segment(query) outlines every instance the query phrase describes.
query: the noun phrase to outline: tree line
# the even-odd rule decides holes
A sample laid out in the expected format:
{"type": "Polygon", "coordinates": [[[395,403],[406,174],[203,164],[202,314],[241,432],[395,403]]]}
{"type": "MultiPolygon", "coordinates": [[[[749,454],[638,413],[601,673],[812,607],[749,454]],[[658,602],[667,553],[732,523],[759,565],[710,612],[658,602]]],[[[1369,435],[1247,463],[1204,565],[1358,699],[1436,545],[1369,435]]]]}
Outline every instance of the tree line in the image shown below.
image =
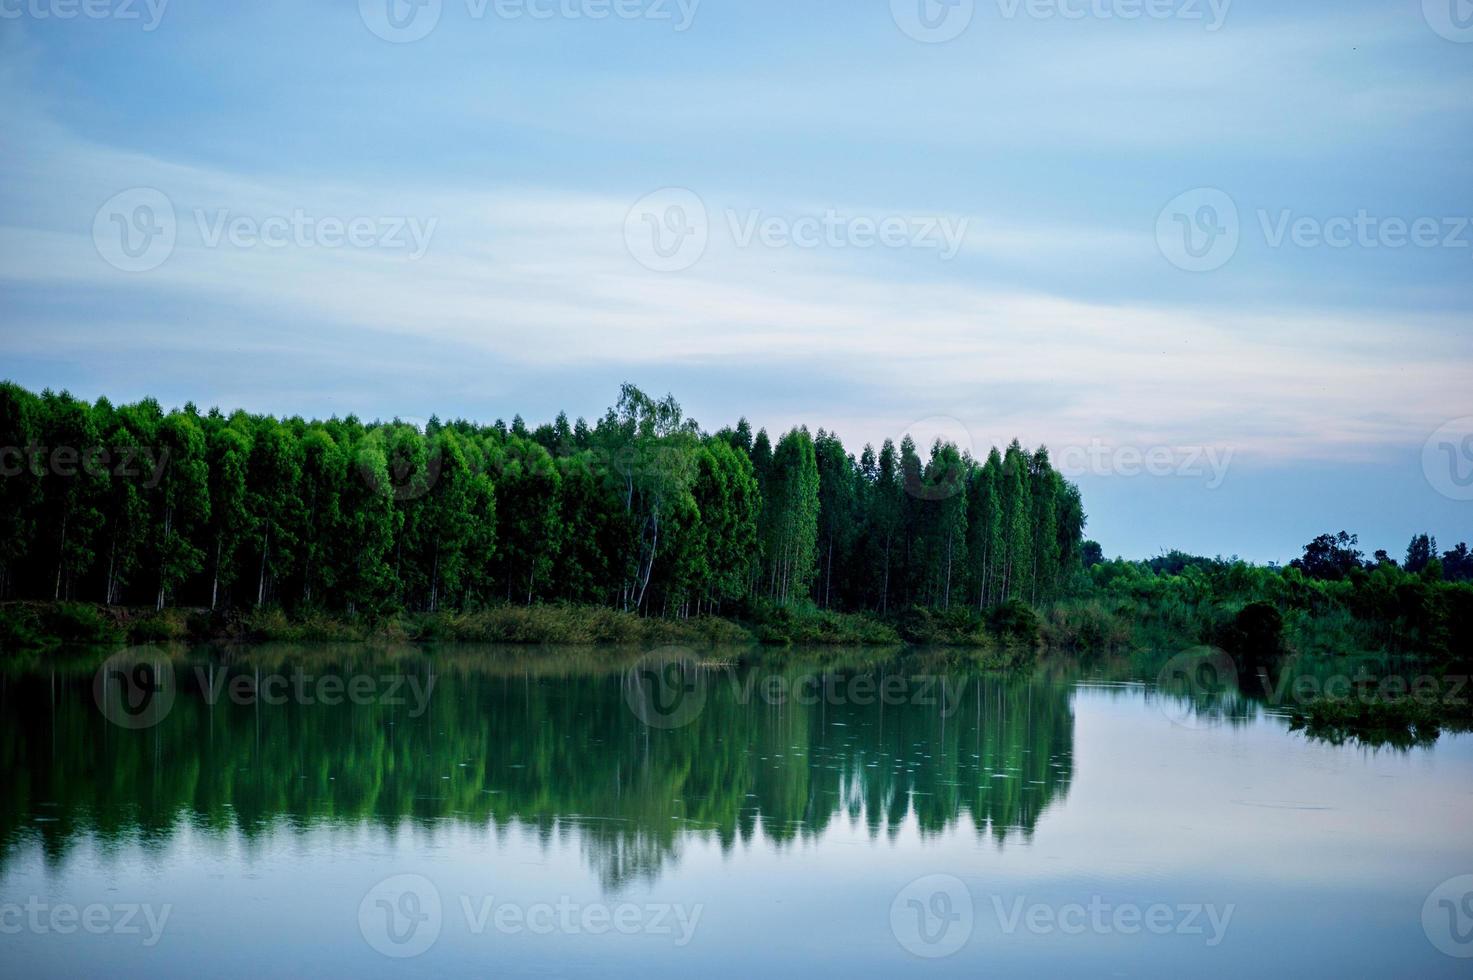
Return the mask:
{"type": "Polygon", "coordinates": [[[686,616],[720,612],[723,604],[759,602],[889,614],[910,606],[991,608],[1011,600],[1041,601],[1057,594],[1081,566],[1085,517],[1078,490],[1051,467],[1046,449],[1027,452],[1017,441],[980,459],[938,440],[924,458],[910,437],[850,454],[836,434],[796,427],[774,439],[745,422],[708,434],[670,396],[658,401],[630,384],[595,424],[562,416],[532,430],[523,422],[363,422],[352,416],[319,421],[184,407],[166,412],[154,399],[118,406],[0,383],[0,597],[188,607],[317,609],[369,615],[549,601],[598,604],[647,615],[686,616]]]}
{"type": "Polygon", "coordinates": [[[1074,647],[1165,648],[1211,643],[1258,660],[1290,650],[1334,658],[1353,653],[1412,654],[1466,670],[1473,631],[1473,567],[1466,542],[1439,554],[1436,539],[1423,533],[1414,536],[1400,562],[1382,549],[1367,558],[1353,532],[1320,534],[1303,546],[1301,555],[1285,565],[1252,565],[1235,558],[1211,558],[1172,551],[1144,561],[1086,559],[1089,586],[1050,611],[1051,642],[1074,647]]]}

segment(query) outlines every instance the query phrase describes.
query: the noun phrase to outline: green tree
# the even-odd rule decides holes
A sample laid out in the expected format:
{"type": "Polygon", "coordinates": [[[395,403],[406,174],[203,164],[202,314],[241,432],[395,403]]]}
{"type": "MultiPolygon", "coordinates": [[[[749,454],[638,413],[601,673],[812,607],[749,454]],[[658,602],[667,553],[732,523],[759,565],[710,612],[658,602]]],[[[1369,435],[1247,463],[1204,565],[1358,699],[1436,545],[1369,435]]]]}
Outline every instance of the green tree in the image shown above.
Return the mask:
{"type": "Polygon", "coordinates": [[[149,545],[154,557],[157,585],[155,608],[161,610],[173,588],[201,568],[203,553],[191,540],[196,528],[208,521],[210,510],[208,469],[204,437],[195,414],[188,411],[177,411],[166,416],[158,429],[159,449],[165,461],[159,482],[152,494],[152,524],[149,545]]]}

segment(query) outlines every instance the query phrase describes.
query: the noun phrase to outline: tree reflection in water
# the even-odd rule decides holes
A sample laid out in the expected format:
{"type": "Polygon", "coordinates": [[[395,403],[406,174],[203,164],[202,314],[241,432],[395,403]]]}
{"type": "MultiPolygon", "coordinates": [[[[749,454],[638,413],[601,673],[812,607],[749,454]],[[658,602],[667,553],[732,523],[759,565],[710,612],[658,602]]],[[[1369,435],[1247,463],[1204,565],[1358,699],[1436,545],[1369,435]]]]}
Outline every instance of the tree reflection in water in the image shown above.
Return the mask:
{"type": "Polygon", "coordinates": [[[910,822],[925,836],[965,825],[999,844],[1031,835],[1044,809],[1068,792],[1072,767],[1073,716],[1069,685],[1025,676],[988,674],[899,655],[790,656],[756,663],[669,651],[655,657],[622,650],[393,649],[269,646],[170,658],[178,696],[159,724],[133,732],[108,722],[94,701],[92,683],[100,658],[11,670],[3,676],[0,758],[7,788],[0,806],[0,862],[34,840],[54,864],[79,840],[163,848],[183,826],[251,841],[285,826],[300,832],[319,827],[435,825],[443,821],[576,841],[606,888],[655,877],[692,839],[717,840],[723,849],[756,840],[778,849],[822,834],[837,820],[893,837],[910,822]],[[272,705],[240,694],[273,675],[310,692],[272,705]],[[337,691],[342,703],[320,704],[322,691],[337,691]]]}

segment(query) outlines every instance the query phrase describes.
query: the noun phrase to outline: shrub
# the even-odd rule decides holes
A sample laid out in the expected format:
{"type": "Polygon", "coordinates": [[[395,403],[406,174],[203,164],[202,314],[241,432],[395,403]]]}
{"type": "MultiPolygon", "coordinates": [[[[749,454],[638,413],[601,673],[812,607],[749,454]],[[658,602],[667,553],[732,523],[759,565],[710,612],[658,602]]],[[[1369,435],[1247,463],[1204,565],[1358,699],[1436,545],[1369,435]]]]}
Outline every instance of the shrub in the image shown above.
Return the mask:
{"type": "Polygon", "coordinates": [[[1241,667],[1272,663],[1284,653],[1284,622],[1282,614],[1273,604],[1259,601],[1247,604],[1220,631],[1220,645],[1235,656],[1241,667]]]}
{"type": "Polygon", "coordinates": [[[1036,648],[1039,644],[1041,633],[1041,625],[1039,617],[1030,606],[1017,599],[1012,599],[993,609],[989,615],[989,628],[1004,643],[1014,644],[1030,649],[1036,648]]]}
{"type": "Polygon", "coordinates": [[[81,603],[58,603],[46,608],[41,617],[41,626],[45,634],[62,642],[99,645],[119,642],[121,633],[111,620],[102,613],[97,607],[81,603]]]}

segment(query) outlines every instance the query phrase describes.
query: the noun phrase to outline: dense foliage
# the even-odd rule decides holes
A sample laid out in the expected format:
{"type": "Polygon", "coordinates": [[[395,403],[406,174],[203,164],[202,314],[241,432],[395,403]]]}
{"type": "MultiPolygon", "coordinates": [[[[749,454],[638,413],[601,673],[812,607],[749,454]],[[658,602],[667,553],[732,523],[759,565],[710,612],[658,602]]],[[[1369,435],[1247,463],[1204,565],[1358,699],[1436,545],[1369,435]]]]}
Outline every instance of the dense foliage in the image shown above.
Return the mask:
{"type": "Polygon", "coordinates": [[[673,618],[720,611],[723,603],[782,609],[801,607],[894,614],[909,608],[985,610],[1055,597],[1081,567],[1083,511],[1078,491],[1051,468],[1047,451],[1026,452],[1017,441],[979,461],[939,440],[924,459],[909,438],[851,455],[834,434],[797,427],[773,441],[744,422],[708,435],[670,397],[657,401],[630,385],[596,425],[565,418],[530,430],[523,422],[362,422],[352,417],[322,421],[161,407],[152,399],[123,407],[3,384],[0,398],[0,597],[156,607],[319,610],[374,617],[397,611],[475,610],[495,604],[576,603],[673,618]]]}
{"type": "Polygon", "coordinates": [[[1412,538],[1405,560],[1398,562],[1381,551],[1368,560],[1357,548],[1357,537],[1344,531],[1316,537],[1288,567],[1250,565],[1237,559],[1205,558],[1174,551],[1146,561],[1093,561],[1088,568],[1090,584],[1079,596],[1054,606],[1048,623],[1054,644],[1079,646],[1210,643],[1254,660],[1278,655],[1289,647],[1298,652],[1341,655],[1369,650],[1467,660],[1473,647],[1473,568],[1466,543],[1438,555],[1435,540],[1423,534],[1412,538]]]}

